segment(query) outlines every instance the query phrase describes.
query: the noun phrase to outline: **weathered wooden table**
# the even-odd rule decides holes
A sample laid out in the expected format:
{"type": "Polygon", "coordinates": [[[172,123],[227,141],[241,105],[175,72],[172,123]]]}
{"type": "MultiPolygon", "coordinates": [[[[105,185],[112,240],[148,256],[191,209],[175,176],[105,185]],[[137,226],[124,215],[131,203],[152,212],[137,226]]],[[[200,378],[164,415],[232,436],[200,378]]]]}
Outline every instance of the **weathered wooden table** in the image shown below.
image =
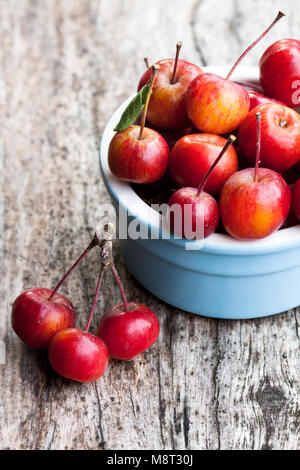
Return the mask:
{"type": "MultiPolygon", "coordinates": [[[[105,123],[120,102],[135,90],[138,78],[144,70],[143,56],[148,56],[152,61],[172,55],[178,40],[184,41],[183,57],[203,65],[231,64],[245,46],[265,28],[281,5],[281,1],[228,0],[224,2],[181,0],[153,0],[147,4],[140,0],[1,0],[0,23],[0,77],[2,81],[0,198],[1,256],[1,335],[6,347],[6,364],[0,366],[0,447],[14,449],[299,449],[299,309],[274,317],[251,321],[218,321],[186,314],[160,302],[142,289],[126,270],[116,247],[117,265],[130,298],[146,303],[158,313],[161,324],[161,334],[158,342],[151,350],[128,363],[111,360],[106,374],[95,384],[84,386],[61,379],[50,370],[46,355],[28,350],[13,333],[10,326],[10,310],[13,299],[24,289],[40,285],[51,287],[86,245],[96,224],[98,205],[108,200],[98,169],[98,143],[105,123]]],[[[98,256],[94,251],[62,289],[73,300],[78,313],[79,325],[83,326],[92,302],[99,265],[98,256]]],[[[284,5],[288,15],[245,60],[245,64],[256,64],[266,46],[279,38],[299,35],[300,19],[298,0],[287,0],[284,5]]],[[[111,276],[107,274],[97,314],[119,300],[119,294],[111,276]]]]}

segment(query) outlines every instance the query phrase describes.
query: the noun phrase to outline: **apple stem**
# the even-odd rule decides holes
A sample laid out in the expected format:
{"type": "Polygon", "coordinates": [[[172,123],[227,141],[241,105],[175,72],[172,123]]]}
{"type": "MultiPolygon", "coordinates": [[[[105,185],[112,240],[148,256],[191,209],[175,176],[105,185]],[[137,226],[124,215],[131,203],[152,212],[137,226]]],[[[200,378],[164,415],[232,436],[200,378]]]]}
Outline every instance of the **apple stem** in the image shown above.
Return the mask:
{"type": "Polygon", "coordinates": [[[104,230],[102,234],[103,239],[101,245],[100,244],[101,250],[101,258],[102,264],[105,268],[109,267],[112,271],[116,281],[121,293],[126,310],[129,311],[129,306],[122,283],[119,276],[114,264],[113,252],[112,245],[112,236],[115,231],[114,226],[110,223],[104,226],[104,230]]]}
{"type": "Polygon", "coordinates": [[[257,43],[266,35],[285,14],[280,11],[279,12],[277,16],[270,26],[248,47],[238,59],[233,66],[226,78],[226,80],[229,80],[233,73],[236,68],[239,64],[252,48],[254,48],[257,43]]]}
{"type": "Polygon", "coordinates": [[[82,260],[89,252],[89,251],[97,245],[97,239],[94,237],[88,246],[76,261],[58,283],[52,292],[47,301],[51,301],[54,296],[60,288],[65,281],[74,270],[77,266],[82,260]]]}
{"type": "Polygon", "coordinates": [[[129,306],[129,305],[123,286],[121,280],[115,267],[113,263],[111,266],[111,268],[118,286],[122,296],[124,305],[126,311],[130,311],[129,306]]]}
{"type": "Polygon", "coordinates": [[[201,194],[210,175],[224,154],[232,143],[236,140],[236,136],[231,135],[228,139],[222,150],[204,176],[198,188],[197,192],[196,197],[200,197],[201,194]]]}
{"type": "Polygon", "coordinates": [[[259,111],[257,114],[256,112],[257,129],[257,133],[256,152],[256,160],[254,176],[254,182],[258,181],[257,180],[258,169],[259,167],[260,162],[261,144],[261,114],[259,111]]]}
{"type": "Polygon", "coordinates": [[[111,269],[121,292],[126,311],[129,311],[129,305],[126,297],[125,292],[117,271],[114,265],[114,262],[112,248],[112,236],[115,230],[111,223],[105,225],[101,236],[102,240],[100,238],[96,233],[95,235],[96,243],[100,248],[100,254],[102,267],[101,268],[97,284],[93,305],[90,313],[88,321],[86,326],[85,331],[88,331],[94,314],[99,295],[101,285],[104,273],[108,267],[111,269]]]}
{"type": "Polygon", "coordinates": [[[149,102],[156,76],[159,69],[159,65],[155,64],[153,65],[152,66],[152,74],[149,85],[149,89],[147,95],[145,104],[143,109],[139,135],[138,140],[142,140],[143,138],[144,130],[146,119],[149,102]]]}
{"type": "Polygon", "coordinates": [[[288,123],[287,122],[284,118],[282,118],[279,123],[279,124],[281,128],[286,128],[288,127],[288,123]]]}
{"type": "Polygon", "coordinates": [[[103,264],[101,268],[97,284],[94,300],[92,308],[90,314],[85,330],[87,332],[89,331],[90,325],[94,315],[95,310],[99,295],[101,285],[104,273],[107,267],[103,264]]]}
{"type": "Polygon", "coordinates": [[[176,54],[175,59],[172,76],[171,78],[171,82],[169,83],[174,84],[176,81],[176,75],[178,63],[180,52],[182,46],[182,42],[181,41],[176,44],[176,54]]]}
{"type": "Polygon", "coordinates": [[[144,61],[148,70],[149,66],[150,67],[149,59],[146,57],[145,56],[144,61]]]}

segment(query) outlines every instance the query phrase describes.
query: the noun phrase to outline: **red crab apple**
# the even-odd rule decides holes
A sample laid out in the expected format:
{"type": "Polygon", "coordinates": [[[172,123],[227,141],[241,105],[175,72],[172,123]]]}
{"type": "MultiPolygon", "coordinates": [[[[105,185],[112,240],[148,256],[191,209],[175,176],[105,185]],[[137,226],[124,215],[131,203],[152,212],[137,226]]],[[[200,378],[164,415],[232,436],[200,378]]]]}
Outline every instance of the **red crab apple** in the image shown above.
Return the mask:
{"type": "Polygon", "coordinates": [[[294,215],[296,216],[299,221],[300,219],[300,179],[298,179],[296,183],[294,185],[292,191],[292,207],[294,215]]]}
{"type": "Polygon", "coordinates": [[[238,141],[240,149],[244,157],[250,162],[255,163],[256,147],[256,113],[260,111],[262,120],[261,127],[262,136],[261,151],[261,162],[264,167],[280,172],[286,171],[295,165],[300,159],[300,116],[293,110],[285,106],[274,103],[267,103],[254,108],[247,116],[240,126],[238,132],[238,141]]]}
{"type": "Polygon", "coordinates": [[[250,91],[254,91],[261,94],[263,93],[263,90],[258,80],[250,80],[248,81],[236,81],[234,82],[245,88],[248,92],[250,91]]]}
{"type": "Polygon", "coordinates": [[[249,96],[250,100],[250,106],[249,111],[262,104],[271,103],[276,103],[282,105],[284,105],[285,104],[279,101],[268,97],[258,92],[254,91],[248,91],[249,96]]]}
{"type": "Polygon", "coordinates": [[[261,40],[283,15],[280,11],[276,18],[270,26],[240,57],[236,62],[225,79],[217,75],[210,73],[201,74],[192,81],[189,86],[186,95],[186,108],[188,116],[195,127],[202,131],[207,133],[224,134],[234,131],[244,119],[248,113],[250,104],[248,92],[241,85],[229,80],[232,74],[237,66],[246,54],[261,40]]]}
{"type": "MultiPolygon", "coordinates": [[[[212,134],[193,134],[182,137],[173,148],[169,158],[169,173],[171,178],[177,186],[193,187],[197,188],[200,184],[204,176],[215,160],[226,143],[226,139],[220,136],[212,134]]],[[[205,191],[212,194],[218,194],[226,181],[238,168],[238,160],[236,152],[232,145],[224,155],[207,179],[205,186],[205,191]]]]}
{"type": "Polygon", "coordinates": [[[294,39],[282,39],[271,45],[264,53],[260,61],[260,80],[266,95],[284,102],[287,106],[292,107],[299,106],[300,102],[300,40],[294,39]]]}
{"type": "Polygon", "coordinates": [[[220,210],[223,224],[227,232],[235,238],[243,240],[258,239],[266,237],[281,227],[288,215],[291,203],[291,192],[286,182],[280,174],[272,170],[258,167],[260,155],[261,125],[261,116],[259,112],[256,114],[257,126],[257,140],[256,163],[255,168],[248,168],[235,173],[227,180],[222,190],[220,198],[220,210]]]}
{"type": "Polygon", "coordinates": [[[171,231],[180,236],[187,239],[200,239],[205,238],[214,233],[219,223],[219,209],[216,200],[209,194],[203,190],[211,174],[218,163],[222,158],[228,148],[236,139],[234,136],[230,136],[224,147],[219,155],[215,160],[204,176],[198,188],[188,187],[184,187],[177,190],[169,199],[168,204],[170,209],[168,214],[171,231]]]}
{"type": "Polygon", "coordinates": [[[128,303],[122,283],[113,262],[111,262],[110,266],[121,293],[123,299],[123,303],[114,306],[103,315],[100,321],[98,329],[98,336],[104,341],[108,348],[110,356],[117,359],[131,360],[137,355],[151,347],[155,342],[159,335],[159,322],[157,317],[153,311],[145,305],[133,302],[128,303]]]}
{"type": "Polygon", "coordinates": [[[284,103],[278,100],[269,97],[264,95],[262,87],[256,82],[235,82],[237,83],[247,90],[250,100],[250,106],[249,111],[250,111],[257,106],[261,104],[269,103],[271,102],[279,104],[284,105],[284,103]]]}
{"type": "Polygon", "coordinates": [[[234,82],[228,81],[212,73],[204,73],[193,80],[187,91],[186,98],[186,107],[188,115],[194,126],[205,133],[223,134],[231,132],[238,127],[249,111],[250,101],[248,93],[244,88],[234,82]]]}
{"type": "Polygon", "coordinates": [[[109,357],[107,348],[104,342],[99,338],[92,334],[77,328],[69,328],[58,332],[53,338],[50,345],[48,353],[51,366],[54,370],[62,376],[79,382],[88,383],[95,381],[102,376],[107,366],[109,357]]]}
{"type": "Polygon", "coordinates": [[[159,323],[157,318],[153,311],[145,305],[131,302],[125,308],[125,304],[119,304],[113,307],[104,314],[100,321],[98,329],[98,336],[104,341],[108,348],[111,357],[118,359],[130,360],[153,345],[157,339],[159,334],[159,323]]]}
{"type": "Polygon", "coordinates": [[[52,290],[40,287],[28,290],[19,295],[14,302],[12,309],[12,327],[21,340],[30,347],[37,349],[47,349],[51,340],[56,333],[61,330],[75,325],[75,312],[72,304],[64,295],[56,294],[49,300],[52,290]]]}
{"type": "MultiPolygon", "coordinates": [[[[88,332],[94,315],[98,299],[101,285],[106,265],[102,264],[97,284],[94,300],[87,324],[84,331],[77,328],[68,328],[60,331],[53,337],[48,350],[49,359],[51,366],[56,372],[62,376],[79,382],[88,383],[96,381],[104,372],[107,366],[109,357],[108,350],[104,342],[100,338],[88,332]]],[[[95,238],[101,247],[101,255],[103,255],[105,245],[101,245],[102,241],[101,242],[95,233],[95,238]]]]}
{"type": "Polygon", "coordinates": [[[139,183],[151,183],[160,180],[164,175],[167,169],[169,153],[169,146],[162,136],[154,130],[147,128],[144,129],[143,139],[139,138],[140,126],[131,125],[124,130],[114,135],[109,147],[108,162],[111,171],[115,176],[124,181],[139,183]]]}
{"type": "Polygon", "coordinates": [[[113,175],[124,181],[136,183],[152,183],[161,179],[165,173],[168,165],[169,149],[167,142],[159,133],[152,129],[145,127],[146,116],[150,97],[153,85],[158,69],[155,64],[152,68],[152,77],[146,103],[144,107],[141,124],[140,126],[132,125],[121,131],[116,133],[110,143],[108,153],[108,161],[109,167],[113,175]]]}
{"type": "MultiPolygon", "coordinates": [[[[189,62],[182,60],[178,60],[181,43],[177,43],[176,59],[167,59],[156,62],[160,67],[155,81],[148,109],[148,119],[154,125],[160,128],[171,130],[180,130],[191,125],[187,115],[185,107],[185,97],[186,91],[189,85],[194,78],[203,72],[201,68],[189,62]]],[[[138,87],[138,91],[148,82],[151,76],[151,67],[141,77],[138,87]]]]}
{"type": "Polygon", "coordinates": [[[12,326],[15,332],[20,338],[24,342],[30,347],[38,349],[47,349],[51,340],[56,333],[61,330],[75,325],[75,314],[73,305],[65,296],[58,294],[58,290],[80,262],[96,244],[96,238],[94,237],[88,246],[73,265],[58,283],[54,290],[40,287],[28,290],[19,295],[14,302],[11,316],[12,326]]]}

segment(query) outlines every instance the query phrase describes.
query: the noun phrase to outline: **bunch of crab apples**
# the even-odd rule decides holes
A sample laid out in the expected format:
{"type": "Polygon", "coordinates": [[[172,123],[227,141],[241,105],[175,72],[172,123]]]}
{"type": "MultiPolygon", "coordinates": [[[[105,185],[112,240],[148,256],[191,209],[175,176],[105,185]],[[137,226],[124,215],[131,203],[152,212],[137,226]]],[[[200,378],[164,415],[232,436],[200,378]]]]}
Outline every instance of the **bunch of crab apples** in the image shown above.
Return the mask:
{"type": "Polygon", "coordinates": [[[153,311],[145,305],[134,302],[128,302],[122,283],[113,262],[112,248],[111,243],[102,241],[95,235],[90,244],[53,290],[40,287],[30,289],[20,294],[13,303],[11,318],[13,328],[15,332],[24,343],[31,348],[48,350],[49,361],[54,371],[66,378],[83,383],[92,383],[101,377],[107,368],[109,356],[116,359],[130,360],[147,349],[155,343],[159,334],[159,320],[153,311]],[[69,299],[57,291],[89,251],[96,246],[100,247],[102,263],[93,304],[85,329],[75,328],[76,315],[73,305],[69,299]],[[89,332],[96,307],[104,272],[109,267],[112,271],[123,298],[123,302],[112,307],[101,316],[96,335],[89,332]]]}
{"type": "Polygon", "coordinates": [[[117,132],[110,143],[108,161],[111,172],[117,177],[134,185],[136,191],[147,186],[155,192],[160,186],[169,185],[171,190],[168,215],[170,228],[177,236],[189,239],[205,238],[218,230],[225,231],[231,236],[241,240],[259,239],[266,237],[287,224],[291,209],[300,220],[300,180],[292,187],[291,183],[295,183],[300,170],[300,117],[295,109],[300,103],[300,88],[298,82],[300,75],[300,41],[293,39],[285,39],[278,41],[266,50],[260,61],[260,80],[257,84],[234,82],[231,78],[234,71],[244,57],[271,29],[284,15],[280,11],[274,21],[248,48],[238,59],[225,78],[205,72],[195,64],[179,59],[181,43],[177,43],[176,58],[160,60],[146,70],[138,84],[139,96],[149,87],[141,119],[117,132]]]}

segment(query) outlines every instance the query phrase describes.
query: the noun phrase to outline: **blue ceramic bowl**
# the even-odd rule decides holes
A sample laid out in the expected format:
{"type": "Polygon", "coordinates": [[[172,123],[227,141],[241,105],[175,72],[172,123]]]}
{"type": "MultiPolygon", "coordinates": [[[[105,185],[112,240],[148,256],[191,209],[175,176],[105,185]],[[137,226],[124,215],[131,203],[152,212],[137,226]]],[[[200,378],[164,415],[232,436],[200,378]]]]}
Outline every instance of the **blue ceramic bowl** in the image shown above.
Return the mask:
{"type": "MultiPolygon", "coordinates": [[[[203,241],[189,242],[189,250],[186,249],[186,241],[167,236],[165,240],[161,238],[165,233],[161,226],[159,214],[145,203],[133,190],[129,184],[120,181],[111,174],[107,161],[108,145],[114,133],[113,129],[130,99],[121,105],[108,122],[103,134],[100,149],[100,164],[103,180],[118,214],[120,210],[127,213],[129,222],[133,217],[139,221],[141,229],[151,230],[160,239],[120,239],[121,250],[126,264],[131,273],[148,291],[169,304],[186,311],[210,317],[226,319],[246,319],[267,316],[285,311],[300,305],[300,226],[283,229],[264,239],[248,242],[236,240],[227,235],[214,234],[203,241]]],[[[257,81],[258,69],[245,67],[235,74],[234,80],[257,81]]],[[[210,68],[209,71],[225,76],[227,68],[210,68]]]]}

